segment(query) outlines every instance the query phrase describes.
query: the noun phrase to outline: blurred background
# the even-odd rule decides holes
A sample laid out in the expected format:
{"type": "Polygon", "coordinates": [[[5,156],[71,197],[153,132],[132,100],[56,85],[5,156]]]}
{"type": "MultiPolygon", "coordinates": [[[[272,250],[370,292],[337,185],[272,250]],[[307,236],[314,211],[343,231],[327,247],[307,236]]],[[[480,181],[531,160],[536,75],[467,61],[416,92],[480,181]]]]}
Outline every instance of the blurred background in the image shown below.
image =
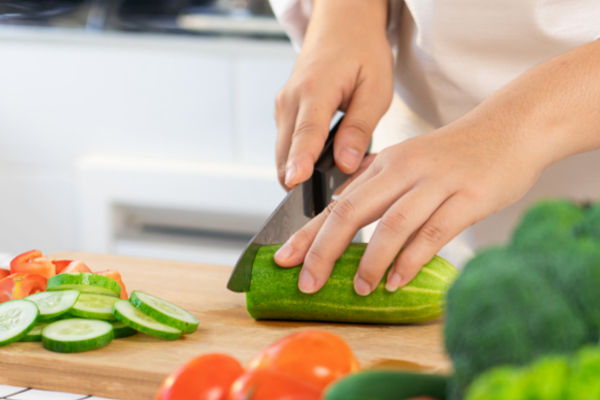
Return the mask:
{"type": "MultiPolygon", "coordinates": [[[[48,0],[0,1],[0,266],[14,255],[35,248],[47,253],[66,249],[233,265],[246,243],[285,195],[275,178],[274,153],[276,130],[273,118],[274,98],[289,76],[297,56],[265,0],[48,0]]],[[[522,201],[474,226],[465,239],[475,247],[504,242],[522,209],[538,197],[561,196],[590,200],[600,195],[600,152],[576,156],[551,167],[522,201]]],[[[375,151],[389,144],[390,136],[399,140],[431,129],[397,99],[378,127],[374,143],[375,151]]]]}

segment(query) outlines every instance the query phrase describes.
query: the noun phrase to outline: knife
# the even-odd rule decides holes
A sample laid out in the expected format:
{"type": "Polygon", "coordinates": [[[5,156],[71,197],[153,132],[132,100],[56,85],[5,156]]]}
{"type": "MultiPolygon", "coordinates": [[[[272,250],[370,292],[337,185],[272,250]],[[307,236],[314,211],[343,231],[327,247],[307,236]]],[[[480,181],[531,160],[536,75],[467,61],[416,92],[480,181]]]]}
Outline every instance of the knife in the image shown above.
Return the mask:
{"type": "Polygon", "coordinates": [[[343,119],[342,116],[330,131],[322,152],[315,164],[311,178],[291,190],[251,240],[238,260],[228,282],[227,288],[235,292],[247,292],[250,288],[253,262],[259,248],[263,245],[283,243],[315,216],[324,210],[330,202],[335,191],[351,176],[339,170],[335,164],[333,152],[333,139],[343,119]]]}

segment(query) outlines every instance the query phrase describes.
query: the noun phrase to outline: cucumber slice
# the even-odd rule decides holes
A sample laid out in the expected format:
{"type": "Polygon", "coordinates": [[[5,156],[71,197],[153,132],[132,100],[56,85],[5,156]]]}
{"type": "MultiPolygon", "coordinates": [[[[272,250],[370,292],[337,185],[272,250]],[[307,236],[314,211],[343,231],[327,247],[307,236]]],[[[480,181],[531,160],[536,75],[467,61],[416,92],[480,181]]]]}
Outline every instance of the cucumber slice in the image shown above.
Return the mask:
{"type": "Polygon", "coordinates": [[[104,276],[91,273],[63,273],[54,276],[47,280],[47,291],[66,290],[78,290],[83,293],[90,293],[101,294],[110,296],[119,297],[121,292],[121,286],[114,280],[104,276]]]}
{"type": "Polygon", "coordinates": [[[149,294],[139,291],[132,291],[130,298],[130,303],[145,314],[159,322],[187,333],[191,333],[195,332],[199,324],[199,320],[189,312],[171,303],[149,294]]]}
{"type": "Polygon", "coordinates": [[[39,311],[35,303],[28,300],[13,300],[0,304],[0,347],[10,344],[19,340],[26,336],[29,331],[33,329],[37,321],[39,311]]]}
{"type": "Polygon", "coordinates": [[[64,290],[66,291],[52,292],[41,292],[29,296],[25,299],[36,303],[40,313],[37,321],[51,321],[70,310],[77,301],[81,292],[74,290],[64,290]]]}
{"type": "Polygon", "coordinates": [[[46,326],[42,331],[42,341],[44,348],[54,352],[67,353],[81,352],[96,349],[106,345],[110,343],[114,337],[112,325],[110,322],[87,319],[75,318],[73,319],[67,319],[52,323],[46,326]]]}
{"type": "Polygon", "coordinates": [[[116,320],[112,311],[114,302],[118,300],[117,298],[98,294],[86,293],[80,294],[80,296],[78,301],[69,312],[71,314],[77,317],[83,318],[107,320],[111,321],[116,320]]]}
{"type": "Polygon", "coordinates": [[[47,324],[48,326],[48,322],[39,322],[35,324],[35,325],[21,340],[20,338],[20,342],[41,342],[42,340],[41,334],[43,329],[47,324]]]}
{"type": "Polygon", "coordinates": [[[132,336],[138,333],[137,332],[136,330],[129,327],[122,322],[120,321],[115,321],[117,322],[112,322],[114,334],[115,339],[124,338],[132,336]]]}
{"type": "Polygon", "coordinates": [[[180,338],[182,334],[182,331],[163,324],[148,316],[137,309],[128,300],[117,300],[113,306],[113,312],[117,319],[131,328],[149,335],[170,340],[175,340],[180,338]]]}

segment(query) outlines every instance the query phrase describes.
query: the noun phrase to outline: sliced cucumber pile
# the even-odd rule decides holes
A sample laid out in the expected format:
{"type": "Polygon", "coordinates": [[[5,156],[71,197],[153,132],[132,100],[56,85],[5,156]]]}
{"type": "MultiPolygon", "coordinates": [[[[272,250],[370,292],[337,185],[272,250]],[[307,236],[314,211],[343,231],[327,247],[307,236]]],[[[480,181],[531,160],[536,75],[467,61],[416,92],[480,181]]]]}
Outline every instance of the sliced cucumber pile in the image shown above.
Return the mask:
{"type": "Polygon", "coordinates": [[[121,286],[114,280],[104,276],[91,273],[61,273],[63,274],[56,275],[47,280],[47,291],[68,290],[78,290],[83,293],[92,293],[110,296],[119,297],[121,292],[121,286]]]}
{"type": "Polygon", "coordinates": [[[49,323],[45,322],[39,322],[35,324],[35,325],[21,340],[20,338],[20,342],[41,342],[42,340],[41,334],[43,329],[49,323]]]}
{"type": "Polygon", "coordinates": [[[49,324],[42,331],[42,341],[44,348],[55,352],[70,353],[88,351],[102,347],[110,343],[114,337],[113,328],[111,323],[104,321],[79,318],[63,320],[49,324]]]}
{"type": "Polygon", "coordinates": [[[80,292],[76,290],[63,290],[65,291],[51,292],[40,292],[29,296],[25,299],[35,303],[39,310],[39,314],[38,321],[50,321],[58,319],[58,317],[67,312],[74,306],[80,296],[80,292]]]}
{"type": "Polygon", "coordinates": [[[134,329],[129,327],[122,322],[120,321],[114,321],[116,322],[112,322],[114,334],[114,338],[117,339],[129,337],[134,335],[138,332],[134,329]]]}
{"type": "Polygon", "coordinates": [[[191,333],[195,332],[199,324],[199,320],[189,312],[171,303],[149,294],[139,291],[132,291],[130,298],[130,303],[143,313],[159,322],[187,333],[191,333]]]}
{"type": "Polygon", "coordinates": [[[159,322],[145,314],[136,308],[127,300],[119,300],[114,303],[114,314],[118,320],[131,328],[143,333],[160,338],[171,340],[175,340],[180,338],[182,334],[181,330],[168,326],[159,322]]]}
{"type": "Polygon", "coordinates": [[[79,317],[93,319],[107,320],[111,321],[116,319],[113,314],[113,303],[119,299],[114,297],[97,294],[87,293],[82,293],[77,302],[69,312],[74,316],[79,317]]]}
{"type": "Polygon", "coordinates": [[[35,303],[27,300],[13,300],[0,304],[0,347],[13,343],[20,340],[27,335],[28,332],[33,329],[38,319],[39,311],[35,303]]]}

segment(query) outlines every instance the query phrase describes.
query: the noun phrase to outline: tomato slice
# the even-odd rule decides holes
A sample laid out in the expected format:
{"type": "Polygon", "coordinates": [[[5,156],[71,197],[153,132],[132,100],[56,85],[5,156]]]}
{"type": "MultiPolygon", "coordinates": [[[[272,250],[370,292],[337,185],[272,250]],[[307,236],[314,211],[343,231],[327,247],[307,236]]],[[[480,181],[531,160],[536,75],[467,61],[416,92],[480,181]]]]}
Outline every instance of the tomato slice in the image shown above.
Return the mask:
{"type": "Polygon", "coordinates": [[[307,383],[301,381],[293,377],[274,370],[256,370],[247,372],[234,382],[231,388],[229,395],[228,400],[245,400],[249,399],[256,400],[320,400],[322,390],[307,383]]]}
{"type": "Polygon", "coordinates": [[[87,265],[80,261],[73,261],[65,268],[59,273],[77,273],[81,272],[86,273],[92,273],[92,272],[87,265]]]}
{"type": "Polygon", "coordinates": [[[47,279],[35,274],[29,274],[17,273],[0,280],[0,303],[16,299],[22,299],[34,293],[45,291],[47,286],[47,279]]]}
{"type": "Polygon", "coordinates": [[[10,271],[3,269],[0,268],[0,280],[1,280],[10,275],[11,274],[10,271]]]}
{"type": "Polygon", "coordinates": [[[212,353],[199,356],[189,361],[180,367],[175,371],[164,381],[157,394],[154,400],[226,400],[231,386],[236,379],[243,374],[243,368],[237,360],[225,354],[212,353]]]}
{"type": "Polygon", "coordinates": [[[305,330],[288,335],[264,349],[250,361],[248,371],[272,369],[291,376],[322,389],[335,380],[359,369],[359,363],[347,343],[338,336],[323,330],[305,330]]]}
{"type": "Polygon", "coordinates": [[[52,260],[52,262],[55,266],[55,270],[56,274],[60,274],[63,270],[69,266],[69,264],[74,260],[52,260]]]}
{"type": "Polygon", "coordinates": [[[43,256],[41,251],[36,250],[32,250],[16,257],[11,261],[10,266],[11,273],[15,274],[16,273],[37,274],[47,279],[55,275],[56,275],[56,269],[54,264],[47,258],[43,256]]]}
{"type": "Polygon", "coordinates": [[[121,287],[121,293],[120,298],[123,299],[127,300],[128,298],[128,294],[126,288],[126,287],[119,272],[117,271],[109,270],[105,270],[107,271],[96,272],[96,274],[105,276],[114,280],[118,282],[121,287]]]}

